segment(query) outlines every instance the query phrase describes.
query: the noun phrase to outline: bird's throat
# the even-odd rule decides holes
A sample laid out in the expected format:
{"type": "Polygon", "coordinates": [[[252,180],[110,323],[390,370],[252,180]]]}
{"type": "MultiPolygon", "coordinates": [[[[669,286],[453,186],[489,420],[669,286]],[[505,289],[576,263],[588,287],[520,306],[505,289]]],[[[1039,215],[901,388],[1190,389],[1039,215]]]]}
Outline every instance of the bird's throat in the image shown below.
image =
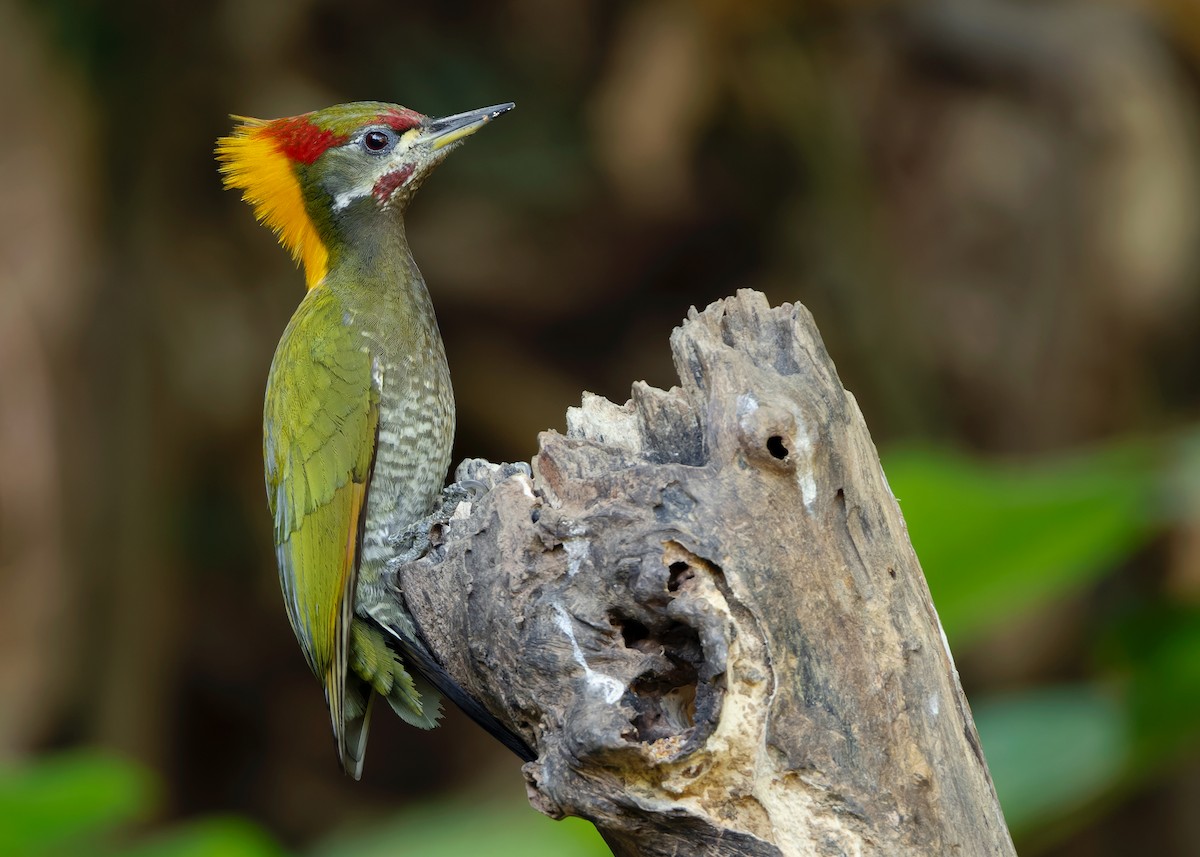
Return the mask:
{"type": "Polygon", "coordinates": [[[428,302],[428,295],[409,246],[402,218],[399,213],[379,211],[374,199],[368,198],[358,202],[337,219],[326,238],[328,250],[328,271],[326,277],[332,287],[343,290],[349,289],[371,300],[381,299],[388,304],[391,300],[428,302]]]}

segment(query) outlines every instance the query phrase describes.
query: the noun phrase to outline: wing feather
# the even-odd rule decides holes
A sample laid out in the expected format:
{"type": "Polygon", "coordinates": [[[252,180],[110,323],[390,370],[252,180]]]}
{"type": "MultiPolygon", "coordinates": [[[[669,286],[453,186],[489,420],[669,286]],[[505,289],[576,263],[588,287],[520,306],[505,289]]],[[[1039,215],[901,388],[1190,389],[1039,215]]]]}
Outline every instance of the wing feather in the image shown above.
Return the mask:
{"type": "Polygon", "coordinates": [[[356,751],[346,743],[347,672],[359,543],[379,417],[378,391],[373,386],[371,357],[358,333],[344,325],[344,309],[336,297],[320,285],[308,292],[281,339],[271,370],[264,413],[264,453],[268,500],[274,520],[279,573],[289,620],[310,667],[323,682],[341,758],[347,759],[356,751]]]}

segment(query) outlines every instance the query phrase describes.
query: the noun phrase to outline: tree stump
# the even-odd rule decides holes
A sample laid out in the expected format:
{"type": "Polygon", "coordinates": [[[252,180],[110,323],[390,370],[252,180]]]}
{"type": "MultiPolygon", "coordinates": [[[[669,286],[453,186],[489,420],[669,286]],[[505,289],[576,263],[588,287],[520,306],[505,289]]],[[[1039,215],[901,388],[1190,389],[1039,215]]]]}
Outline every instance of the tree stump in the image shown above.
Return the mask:
{"type": "Polygon", "coordinates": [[[856,401],[842,386],[809,313],[799,304],[770,308],[763,294],[743,291],[689,316],[670,338],[681,385],[665,392],[639,382],[623,407],[589,394],[567,414],[568,433],[544,432],[531,471],[467,461],[459,475],[484,481],[490,489],[433,530],[429,552],[397,569],[401,591],[431,650],[457,682],[535,750],[538,758],[524,766],[530,803],[552,818],[573,814],[593,821],[617,855],[1014,855],[959,679],[903,521],[856,401]]]}

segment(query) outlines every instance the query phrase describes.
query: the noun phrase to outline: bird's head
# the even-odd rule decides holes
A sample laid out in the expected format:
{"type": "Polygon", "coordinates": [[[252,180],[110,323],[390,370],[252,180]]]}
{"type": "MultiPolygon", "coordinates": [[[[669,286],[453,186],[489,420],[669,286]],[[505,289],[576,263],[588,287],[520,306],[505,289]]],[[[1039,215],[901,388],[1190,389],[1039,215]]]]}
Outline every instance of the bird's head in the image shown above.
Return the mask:
{"type": "Polygon", "coordinates": [[[360,102],[338,105],[302,115],[268,121],[242,117],[231,134],[218,140],[216,151],[226,187],[241,189],[245,200],[254,206],[257,218],[275,231],[281,242],[304,267],[309,289],[319,283],[328,271],[330,246],[341,222],[359,218],[399,217],[423,180],[463,139],[515,105],[508,103],[434,119],[398,105],[377,102],[360,102]]]}

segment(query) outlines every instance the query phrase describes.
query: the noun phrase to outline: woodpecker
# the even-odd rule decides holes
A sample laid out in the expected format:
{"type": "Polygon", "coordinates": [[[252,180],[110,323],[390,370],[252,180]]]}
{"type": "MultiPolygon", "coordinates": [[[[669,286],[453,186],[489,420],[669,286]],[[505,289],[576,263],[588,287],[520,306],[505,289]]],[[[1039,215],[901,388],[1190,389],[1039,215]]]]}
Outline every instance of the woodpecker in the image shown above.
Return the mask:
{"type": "Polygon", "coordinates": [[[303,268],[307,290],[278,343],[267,381],[263,446],[268,503],[273,519],[277,562],[287,615],[309,666],[323,684],[340,763],[356,780],[361,776],[373,698],[382,695],[401,718],[419,728],[433,728],[440,715],[440,690],[523,758],[533,758],[529,748],[453,682],[426,648],[410,616],[384,582],[390,539],[434,510],[450,460],[456,409],[446,357],[429,292],[412,256],[404,231],[404,213],[423,180],[466,138],[515,105],[507,103],[436,119],[391,103],[356,102],[271,121],[237,117],[233,133],[218,140],[216,151],[225,187],[237,190],[303,268]]]}

